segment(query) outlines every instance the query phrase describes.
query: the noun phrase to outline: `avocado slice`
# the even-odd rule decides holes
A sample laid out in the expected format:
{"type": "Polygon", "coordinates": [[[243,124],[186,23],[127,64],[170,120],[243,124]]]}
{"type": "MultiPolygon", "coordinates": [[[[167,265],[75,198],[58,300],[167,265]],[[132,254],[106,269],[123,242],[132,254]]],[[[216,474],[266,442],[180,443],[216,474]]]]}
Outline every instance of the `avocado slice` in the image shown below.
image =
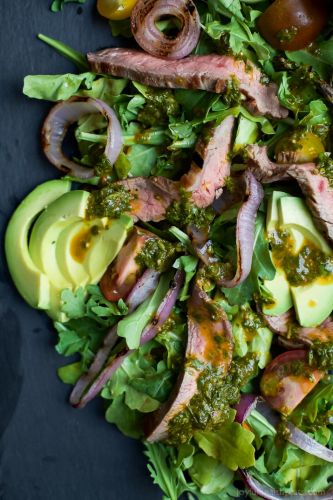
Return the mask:
{"type": "Polygon", "coordinates": [[[319,279],[307,286],[291,287],[291,291],[297,319],[301,326],[306,327],[315,327],[322,323],[331,313],[333,309],[333,283],[325,283],[324,279],[319,279]]]}
{"type": "Polygon", "coordinates": [[[258,135],[258,127],[257,123],[241,115],[238,122],[238,126],[234,143],[233,150],[234,154],[240,152],[244,146],[255,143],[257,139],[258,135]]]}
{"type": "Polygon", "coordinates": [[[312,217],[304,200],[298,197],[291,196],[287,196],[279,199],[279,223],[281,228],[288,229],[294,238],[295,240],[295,252],[298,252],[305,242],[305,240],[311,241],[325,253],[330,254],[331,250],[327,242],[315,226],[312,217]]]}
{"type": "Polygon", "coordinates": [[[66,180],[53,180],[44,183],[35,188],[21,203],[17,208],[11,218],[7,227],[5,238],[5,251],[8,267],[16,288],[27,303],[36,308],[44,309],[48,309],[50,304],[50,282],[48,276],[37,267],[31,258],[28,247],[28,235],[36,216],[51,203],[71,189],[71,182],[66,180]]]}
{"type": "Polygon", "coordinates": [[[38,218],[34,225],[30,238],[29,247],[31,256],[34,262],[43,272],[47,274],[52,284],[60,289],[71,287],[71,284],[61,272],[56,259],[56,243],[62,231],[72,223],[79,220],[84,217],[89,196],[88,192],[81,190],[77,190],[66,193],[49,205],[38,218]]]}
{"type": "Polygon", "coordinates": [[[273,298],[274,302],[273,304],[263,304],[262,309],[264,314],[272,316],[278,316],[286,312],[293,306],[292,297],[290,291],[290,286],[282,269],[277,268],[275,277],[272,281],[265,280],[264,283],[265,288],[270,292],[273,298]]]}
{"type": "MultiPolygon", "coordinates": [[[[289,310],[293,305],[290,291],[290,287],[283,270],[276,268],[276,274],[273,280],[265,280],[264,283],[265,288],[270,292],[274,300],[274,304],[264,304],[262,308],[264,314],[275,316],[282,314],[289,310]]],[[[279,204],[281,199],[288,196],[287,193],[280,191],[273,191],[272,195],[268,201],[266,221],[266,229],[268,234],[278,230],[279,228],[279,204]]]]}
{"type": "Polygon", "coordinates": [[[109,265],[115,258],[118,254],[126,240],[128,232],[133,226],[133,218],[123,215],[117,219],[109,220],[106,226],[100,231],[87,255],[84,265],[91,278],[91,283],[98,283],[109,265]]]}
{"type": "Polygon", "coordinates": [[[78,249],[85,235],[89,234],[92,226],[102,227],[102,224],[100,220],[94,221],[87,221],[80,219],[74,221],[61,232],[56,243],[55,256],[56,256],[57,264],[63,276],[70,282],[72,287],[85,287],[90,282],[90,278],[89,274],[83,265],[81,258],[77,258],[75,253],[78,249]]]}
{"type": "Polygon", "coordinates": [[[31,233],[29,245],[30,254],[37,267],[47,274],[52,284],[59,288],[67,288],[71,286],[70,282],[64,277],[60,270],[55,256],[56,252],[56,243],[61,233],[67,226],[83,217],[84,217],[89,196],[88,191],[78,190],[66,193],[49,205],[38,218],[35,223],[31,233]]]}

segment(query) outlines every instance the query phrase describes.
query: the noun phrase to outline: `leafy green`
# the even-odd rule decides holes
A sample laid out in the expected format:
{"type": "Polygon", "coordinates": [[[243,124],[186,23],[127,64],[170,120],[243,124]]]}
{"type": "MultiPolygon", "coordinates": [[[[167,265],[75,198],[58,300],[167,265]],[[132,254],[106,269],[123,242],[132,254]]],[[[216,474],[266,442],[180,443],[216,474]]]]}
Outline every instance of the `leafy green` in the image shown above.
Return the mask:
{"type": "Polygon", "coordinates": [[[215,459],[199,452],[193,456],[193,463],[189,470],[189,473],[192,479],[199,488],[201,493],[209,495],[223,491],[226,487],[230,485],[234,476],[233,472],[215,459]]]}
{"type": "Polygon", "coordinates": [[[85,71],[89,69],[89,66],[85,55],[77,51],[64,43],[52,38],[42,34],[38,34],[38,38],[42,41],[56,50],[59,54],[68,59],[75,64],[80,71],[85,71]]]}
{"type": "Polygon", "coordinates": [[[251,444],[254,438],[254,433],[244,429],[238,422],[226,423],[222,428],[215,431],[199,431],[195,432],[194,437],[200,448],[209,456],[214,458],[219,461],[231,470],[236,470],[239,468],[252,467],[255,463],[255,447],[251,444]]]}
{"type": "Polygon", "coordinates": [[[139,347],[141,334],[147,324],[152,318],[165,295],[170,285],[171,275],[170,273],[165,273],[160,279],[159,283],[154,293],[148,298],[132,313],[118,323],[117,333],[121,337],[125,338],[127,344],[130,349],[135,349],[139,347]]]}
{"type": "Polygon", "coordinates": [[[186,319],[179,315],[173,313],[160,330],[155,338],[156,341],[166,349],[166,360],[168,368],[170,368],[178,372],[182,365],[184,358],[186,339],[186,328],[187,326],[186,319]]]}
{"type": "Polygon", "coordinates": [[[78,3],[83,4],[87,1],[85,0],[53,0],[50,9],[51,7],[52,12],[57,12],[61,11],[64,5],[68,3],[78,3]]]}
{"type": "Polygon", "coordinates": [[[197,257],[190,255],[188,256],[181,256],[174,262],[173,267],[177,269],[183,269],[185,273],[185,281],[183,286],[179,295],[179,300],[181,301],[188,300],[189,296],[188,292],[190,283],[196,272],[199,260],[197,257]]]}
{"type": "Polygon", "coordinates": [[[81,367],[83,371],[89,364],[93,358],[103,339],[107,329],[111,326],[123,315],[127,314],[127,308],[123,301],[119,301],[117,305],[106,300],[97,285],[89,285],[86,290],[80,288],[74,292],[68,289],[63,290],[61,294],[61,311],[66,314],[68,321],[63,323],[59,322],[55,322],[55,327],[58,332],[59,337],[56,349],[58,353],[67,356],[77,353],[81,354],[81,367]]]}
{"type": "Polygon", "coordinates": [[[78,380],[82,373],[82,367],[80,362],[75,362],[68,365],[63,366],[58,368],[57,372],[58,376],[62,381],[63,383],[70,384],[75,384],[77,380],[78,380]]]}
{"type": "Polygon", "coordinates": [[[131,29],[130,23],[130,19],[126,19],[122,20],[116,20],[118,21],[109,20],[109,23],[112,35],[114,37],[122,36],[126,38],[131,38],[133,35],[131,29]]]}
{"type": "Polygon", "coordinates": [[[124,396],[120,395],[113,400],[109,406],[106,412],[105,417],[108,422],[117,425],[120,431],[127,436],[137,439],[141,438],[143,434],[142,429],[142,420],[143,416],[140,412],[131,410],[124,402],[124,396]]]}
{"type": "Polygon", "coordinates": [[[144,453],[147,457],[149,462],[148,469],[153,480],[161,489],[166,496],[165,498],[171,500],[177,500],[185,491],[195,491],[195,485],[191,483],[188,483],[181,467],[177,466],[177,453],[175,448],[159,443],[151,444],[145,441],[145,451],[144,453]]]}
{"type": "Polygon", "coordinates": [[[39,99],[43,99],[51,101],[67,100],[78,92],[79,88],[83,86],[88,89],[92,89],[92,83],[96,76],[95,74],[87,72],[79,75],[74,74],[56,75],[29,75],[24,78],[24,84],[23,93],[29,97],[39,99]]]}
{"type": "MultiPolygon", "coordinates": [[[[320,417],[325,415],[329,411],[333,409],[333,384],[329,379],[328,383],[324,381],[320,382],[292,413],[290,417],[294,424],[304,430],[311,429],[316,422],[320,417]]],[[[325,425],[325,419],[322,423],[325,425]]]]}

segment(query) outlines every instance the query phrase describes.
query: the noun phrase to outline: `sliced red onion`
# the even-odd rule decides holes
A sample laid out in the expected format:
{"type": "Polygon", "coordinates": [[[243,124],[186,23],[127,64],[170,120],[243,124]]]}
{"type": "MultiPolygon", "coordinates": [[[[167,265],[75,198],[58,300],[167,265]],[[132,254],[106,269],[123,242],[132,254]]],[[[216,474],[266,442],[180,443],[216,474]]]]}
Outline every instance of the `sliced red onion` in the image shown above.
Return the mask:
{"type": "Polygon", "coordinates": [[[287,494],[276,490],[268,486],[264,485],[254,478],[244,469],[240,469],[240,473],[246,485],[255,495],[259,496],[264,499],[269,500],[312,500],[316,499],[327,500],[332,500],[333,496],[333,488],[331,487],[327,490],[325,492],[311,493],[308,494],[304,493],[287,494]]]}
{"type": "Polygon", "coordinates": [[[305,344],[305,343],[299,340],[290,339],[282,336],[278,335],[278,343],[283,347],[289,350],[289,349],[293,350],[294,349],[300,349],[304,348],[305,344]]]}
{"type": "MultiPolygon", "coordinates": [[[[82,375],[76,383],[70,395],[70,402],[73,406],[77,406],[83,394],[87,388],[99,374],[110,355],[111,351],[118,339],[117,330],[117,325],[114,325],[105,336],[102,347],[97,352],[94,359],[87,372],[82,375]]],[[[160,273],[151,269],[147,269],[138,281],[126,299],[126,303],[128,307],[128,312],[131,313],[153,293],[157,285],[160,273]]]]}
{"type": "Polygon", "coordinates": [[[142,49],[154,56],[159,57],[166,57],[172,59],[180,59],[189,55],[196,46],[199,40],[200,34],[200,17],[196,8],[192,0],[138,0],[132,12],[131,19],[131,28],[134,37],[142,49]],[[156,24],[160,19],[167,16],[171,16],[176,18],[181,22],[180,32],[173,38],[161,32],[158,28],[156,24]]]}
{"type": "MultiPolygon", "coordinates": [[[[171,284],[170,288],[159,306],[155,315],[151,322],[146,327],[142,333],[140,343],[141,346],[155,337],[159,329],[168,318],[175,304],[184,280],[184,272],[181,270],[177,270],[171,284]]],[[[97,395],[98,395],[106,383],[121,365],[125,358],[135,351],[126,348],[113,358],[102,370],[97,376],[91,385],[84,395],[82,389],[80,393],[75,393],[75,398],[72,397],[75,387],[71,396],[70,401],[72,405],[78,408],[82,408],[97,395]]],[[[85,385],[84,390],[87,388],[91,380],[85,385]]]]}
{"type": "Polygon", "coordinates": [[[256,215],[264,195],[264,193],[261,185],[255,178],[251,172],[247,171],[243,174],[246,187],[246,194],[248,198],[243,204],[238,213],[236,231],[237,253],[237,268],[235,276],[230,280],[221,280],[218,285],[229,288],[233,288],[243,282],[248,276],[251,270],[254,242],[255,223],[256,215]]]}
{"type": "Polygon", "coordinates": [[[235,409],[237,412],[235,419],[237,423],[243,423],[254,409],[255,409],[258,402],[258,396],[251,394],[242,394],[241,397],[240,402],[236,405],[235,409]]]}
{"type": "Polygon", "coordinates": [[[88,178],[94,175],[93,169],[81,165],[73,161],[66,157],[62,149],[62,144],[69,127],[85,115],[101,113],[106,118],[108,123],[107,132],[107,140],[104,153],[111,164],[114,164],[119,155],[122,148],[122,130],[118,119],[114,111],[106,104],[102,101],[94,98],[73,97],[66,101],[63,101],[54,106],[49,113],[43,125],[41,133],[42,146],[49,161],[57,168],[74,176],[82,178],[88,178]]]}
{"type": "Polygon", "coordinates": [[[176,302],[178,296],[180,292],[182,286],[184,282],[185,274],[183,270],[177,270],[173,279],[171,283],[170,282],[170,287],[158,308],[153,319],[146,327],[143,331],[141,336],[140,345],[142,345],[148,342],[154,338],[160,328],[169,317],[176,302]]]}
{"type": "Polygon", "coordinates": [[[329,462],[333,463],[333,451],[326,447],[322,445],[302,431],[296,427],[290,422],[286,422],[286,426],[289,432],[287,438],[288,441],[304,451],[310,454],[329,462]]]}

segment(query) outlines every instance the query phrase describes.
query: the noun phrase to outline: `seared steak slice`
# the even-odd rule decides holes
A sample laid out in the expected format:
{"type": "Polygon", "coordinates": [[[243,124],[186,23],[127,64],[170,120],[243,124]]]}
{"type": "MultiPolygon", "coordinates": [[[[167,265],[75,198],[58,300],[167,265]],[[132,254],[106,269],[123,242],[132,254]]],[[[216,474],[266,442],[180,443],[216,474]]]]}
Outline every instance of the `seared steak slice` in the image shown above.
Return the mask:
{"type": "Polygon", "coordinates": [[[252,145],[247,147],[247,152],[249,159],[249,167],[257,179],[263,183],[268,183],[282,180],[295,179],[299,185],[304,195],[307,204],[318,224],[326,236],[333,241],[333,188],[331,187],[327,178],[319,173],[315,163],[293,164],[280,164],[272,162],[268,157],[266,148],[256,145],[252,145]]]}
{"type": "Polygon", "coordinates": [[[249,61],[245,62],[230,56],[211,55],[191,56],[177,61],[164,59],[152,56],[144,52],[132,49],[112,48],[93,53],[88,53],[87,57],[92,71],[127,78],[153,87],[201,89],[217,93],[224,93],[228,81],[233,81],[239,88],[240,93],[245,96],[247,106],[251,111],[261,115],[267,115],[277,118],[283,118],[288,115],[288,111],[280,105],[277,96],[277,86],[273,83],[266,85],[262,83],[262,75],[259,69],[249,61]]]}
{"type": "Polygon", "coordinates": [[[197,143],[196,150],[203,160],[202,168],[198,167],[193,161],[190,171],[181,178],[180,183],[185,190],[190,192],[193,202],[199,207],[206,207],[212,204],[216,197],[220,196],[222,192],[222,188],[230,174],[230,164],[229,156],[231,145],[233,128],[235,120],[234,116],[228,116],[219,126],[211,128],[209,139],[201,137],[197,143]]]}
{"type": "Polygon", "coordinates": [[[188,406],[192,398],[197,392],[197,380],[207,365],[220,367],[226,375],[232,360],[233,344],[231,326],[222,308],[218,311],[218,306],[214,304],[204,291],[195,284],[188,306],[188,338],[187,342],[185,366],[184,372],[180,375],[177,383],[168,401],[158,410],[148,418],[146,429],[147,441],[153,442],[167,439],[169,422],[177,415],[188,406]],[[212,309],[218,312],[213,320],[212,309]]]}
{"type": "Polygon", "coordinates": [[[132,195],[131,206],[131,210],[130,214],[135,218],[145,222],[148,221],[153,221],[157,222],[163,220],[165,217],[166,211],[172,201],[179,199],[178,187],[178,183],[170,180],[162,176],[158,177],[142,177],[130,178],[116,183],[125,187],[132,195]]]}
{"type": "Polygon", "coordinates": [[[135,226],[129,238],[120,251],[116,259],[116,261],[111,263],[104,274],[100,282],[100,287],[102,292],[106,299],[112,302],[125,298],[131,290],[139,277],[143,272],[142,267],[137,263],[136,258],[149,238],[155,238],[155,235],[135,226]]]}

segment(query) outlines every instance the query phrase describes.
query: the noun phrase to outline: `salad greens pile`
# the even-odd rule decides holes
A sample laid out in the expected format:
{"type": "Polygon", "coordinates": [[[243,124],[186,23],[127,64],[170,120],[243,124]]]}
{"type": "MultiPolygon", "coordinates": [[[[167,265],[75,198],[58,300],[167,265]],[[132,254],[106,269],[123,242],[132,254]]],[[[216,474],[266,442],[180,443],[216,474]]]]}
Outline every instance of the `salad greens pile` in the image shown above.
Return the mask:
{"type": "MultiPolygon", "coordinates": [[[[75,161],[94,169],[94,177],[85,183],[97,184],[103,176],[110,182],[138,176],[162,176],[176,180],[187,171],[198,138],[209,124],[217,125],[230,115],[238,119],[232,155],[232,173],[244,170],[244,146],[256,143],[267,146],[271,154],[282,138],[299,128],[315,134],[330,146],[330,128],[332,124],[331,102],[322,94],[322,82],[330,77],[333,64],[333,37],[330,23],[319,38],[315,50],[279,51],[273,49],[257,31],[256,21],[270,2],[254,0],[203,0],[196,2],[203,30],[195,54],[230,54],[250,60],[261,68],[269,80],[277,82],[279,102],[290,111],[288,118],[279,120],[253,115],[247,110],[237,89],[231,85],[223,95],[199,90],[169,90],[155,89],[125,79],[91,73],[83,55],[62,43],[43,35],[39,38],[75,63],[80,74],[26,76],[23,92],[28,97],[56,102],[78,96],[99,98],[115,110],[122,128],[124,147],[113,167],[104,156],[107,122],[101,115],[89,115],[80,119],[75,130],[76,147],[75,161]]],[[[105,418],[127,436],[144,439],[143,425],[146,415],[160,408],[168,399],[183,366],[187,335],[186,307],[191,284],[199,268],[199,260],[182,225],[174,221],[141,225],[173,245],[180,245],[154,293],[131,314],[124,301],[109,302],[96,284],[74,291],[62,290],[62,311],[68,320],[54,322],[59,338],[55,348],[59,354],[72,359],[57,371],[63,383],[73,384],[86,372],[110,328],[118,322],[119,343],[112,350],[111,359],[126,346],[134,350],[105,385],[100,395],[105,403],[105,418]],[[140,335],[168,289],[170,278],[175,269],[184,269],[186,278],[173,312],[154,339],[140,347],[140,335]]],[[[220,428],[195,431],[190,441],[176,445],[144,443],[150,474],[167,499],[175,500],[186,492],[191,500],[219,500],[238,497],[243,490],[239,488],[237,470],[246,468],[262,483],[285,494],[323,491],[329,486],[333,470],[333,464],[311,455],[291,444],[258,411],[253,410],[243,424],[234,421],[236,411],[229,407],[232,418],[220,428]]],[[[264,283],[276,274],[265,226],[267,203],[273,189],[269,184],[255,223],[255,241],[251,273],[244,282],[233,288],[215,288],[216,299],[225,311],[232,326],[235,360],[241,360],[253,356],[256,360],[256,367],[240,390],[244,394],[258,391],[259,374],[272,359],[273,334],[255,309],[254,298],[269,303],[271,296],[264,283]]],[[[333,415],[333,380],[326,376],[291,414],[291,421],[321,444],[333,450],[333,425],[326,415],[333,415]]],[[[239,205],[235,205],[212,220],[210,237],[216,256],[235,263],[235,232],[239,205]]],[[[129,35],[128,20],[110,23],[113,35],[129,35]]],[[[332,172],[330,155],[321,155],[321,169],[332,172]]],[[[61,10],[68,0],[54,0],[51,7],[54,12],[61,10]]],[[[326,352],[326,369],[333,369],[333,357],[326,352]]],[[[311,348],[313,364],[322,355],[318,349],[311,348]]],[[[208,293],[215,287],[208,276],[208,293]]]]}

